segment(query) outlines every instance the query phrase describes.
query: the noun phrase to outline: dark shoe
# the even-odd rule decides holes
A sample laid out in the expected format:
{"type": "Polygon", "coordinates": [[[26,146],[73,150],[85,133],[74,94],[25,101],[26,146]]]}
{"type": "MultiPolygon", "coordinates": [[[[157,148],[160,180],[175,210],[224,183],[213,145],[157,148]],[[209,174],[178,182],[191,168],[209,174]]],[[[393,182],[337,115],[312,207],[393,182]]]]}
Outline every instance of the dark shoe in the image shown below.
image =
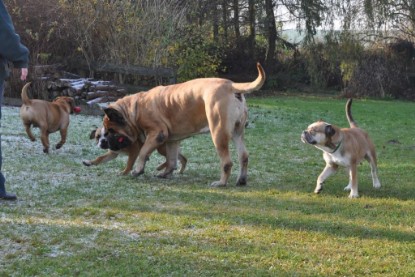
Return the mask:
{"type": "Polygon", "coordinates": [[[3,194],[5,195],[0,195],[0,200],[6,200],[13,201],[17,200],[17,199],[16,195],[8,193],[3,194]]]}

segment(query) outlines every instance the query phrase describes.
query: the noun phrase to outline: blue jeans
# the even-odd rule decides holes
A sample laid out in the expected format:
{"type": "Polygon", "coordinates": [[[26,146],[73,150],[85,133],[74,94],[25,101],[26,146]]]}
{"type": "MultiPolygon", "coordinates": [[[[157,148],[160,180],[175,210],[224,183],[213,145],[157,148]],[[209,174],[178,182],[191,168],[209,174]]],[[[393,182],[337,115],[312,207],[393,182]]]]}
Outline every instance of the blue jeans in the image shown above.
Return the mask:
{"type": "Polygon", "coordinates": [[[0,80],[0,195],[4,195],[6,193],[5,186],[5,178],[1,171],[2,165],[2,160],[1,143],[1,132],[2,134],[1,127],[1,108],[3,101],[4,82],[5,81],[0,80]]]}

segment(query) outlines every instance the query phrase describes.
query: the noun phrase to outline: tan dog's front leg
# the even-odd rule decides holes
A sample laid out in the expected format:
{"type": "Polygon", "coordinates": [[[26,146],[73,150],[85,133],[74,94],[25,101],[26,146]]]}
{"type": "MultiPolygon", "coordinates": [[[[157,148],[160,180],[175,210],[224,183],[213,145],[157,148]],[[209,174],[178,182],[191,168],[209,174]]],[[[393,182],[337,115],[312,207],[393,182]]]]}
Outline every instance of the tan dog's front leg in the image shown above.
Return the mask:
{"type": "Polygon", "coordinates": [[[131,172],[132,176],[136,177],[143,174],[144,173],[145,165],[149,157],[154,150],[162,144],[165,143],[166,137],[166,136],[163,131],[158,131],[160,132],[152,132],[148,134],[144,144],[143,145],[139,152],[138,159],[138,163],[136,169],[131,172]]]}
{"type": "Polygon", "coordinates": [[[317,194],[321,192],[323,188],[323,184],[326,179],[337,171],[338,167],[336,164],[329,164],[327,163],[324,169],[319,176],[317,180],[317,184],[315,189],[314,192],[315,193],[317,194]]]}
{"type": "Polygon", "coordinates": [[[67,135],[67,128],[62,128],[60,131],[61,139],[59,143],[57,144],[56,145],[56,149],[59,149],[65,144],[67,135]]]}

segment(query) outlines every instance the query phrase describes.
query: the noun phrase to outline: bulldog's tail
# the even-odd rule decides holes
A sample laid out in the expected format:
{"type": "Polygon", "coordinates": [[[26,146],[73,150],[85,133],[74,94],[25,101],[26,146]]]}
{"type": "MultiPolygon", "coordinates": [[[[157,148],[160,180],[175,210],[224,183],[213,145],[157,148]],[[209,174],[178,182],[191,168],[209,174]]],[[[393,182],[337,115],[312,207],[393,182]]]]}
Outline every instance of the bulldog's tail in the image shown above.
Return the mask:
{"type": "Polygon", "coordinates": [[[263,85],[265,81],[265,72],[260,63],[257,63],[258,75],[257,79],[255,81],[248,83],[233,83],[232,85],[234,90],[235,90],[239,93],[249,93],[253,91],[259,90],[263,85]]]}
{"type": "Polygon", "coordinates": [[[352,102],[352,98],[349,98],[346,104],[346,113],[347,119],[351,128],[357,128],[358,126],[356,122],[354,120],[352,116],[351,109],[352,102]]]}
{"type": "Polygon", "coordinates": [[[28,97],[27,92],[27,90],[31,83],[30,81],[29,83],[25,84],[25,85],[22,90],[21,97],[22,101],[24,105],[30,105],[31,101],[32,100],[28,97]]]}

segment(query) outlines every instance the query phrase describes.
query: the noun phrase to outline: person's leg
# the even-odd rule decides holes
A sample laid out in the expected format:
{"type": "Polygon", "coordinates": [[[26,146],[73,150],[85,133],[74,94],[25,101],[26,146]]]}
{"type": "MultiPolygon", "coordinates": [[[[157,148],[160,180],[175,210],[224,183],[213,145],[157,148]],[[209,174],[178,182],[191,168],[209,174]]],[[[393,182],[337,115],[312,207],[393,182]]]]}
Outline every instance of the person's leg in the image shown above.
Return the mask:
{"type": "Polygon", "coordinates": [[[1,142],[1,135],[2,131],[1,130],[1,108],[3,101],[3,94],[4,84],[1,80],[0,83],[0,199],[7,200],[17,200],[16,195],[12,194],[6,192],[5,185],[5,178],[1,170],[2,170],[2,161],[1,142]]]}

